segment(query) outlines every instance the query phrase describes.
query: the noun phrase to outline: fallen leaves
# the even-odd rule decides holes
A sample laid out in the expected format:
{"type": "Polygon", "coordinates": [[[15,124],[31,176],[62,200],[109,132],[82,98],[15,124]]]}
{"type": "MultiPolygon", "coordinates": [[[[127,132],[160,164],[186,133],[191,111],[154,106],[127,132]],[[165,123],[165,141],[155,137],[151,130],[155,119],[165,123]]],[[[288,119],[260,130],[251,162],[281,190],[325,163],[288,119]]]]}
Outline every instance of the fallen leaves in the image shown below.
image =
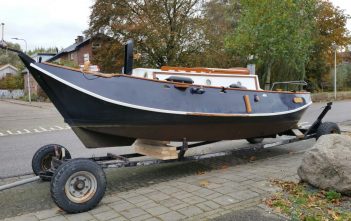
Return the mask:
{"type": "Polygon", "coordinates": [[[222,165],[220,168],[220,170],[226,170],[230,167],[227,165],[222,165]]]}
{"type": "Polygon", "coordinates": [[[208,187],[209,183],[208,180],[200,180],[199,185],[202,187],[208,187]]]}
{"type": "Polygon", "coordinates": [[[257,159],[256,156],[251,156],[249,159],[250,162],[255,161],[257,159]]]}
{"type": "MultiPolygon", "coordinates": [[[[295,183],[290,181],[276,180],[271,180],[272,184],[280,187],[283,191],[277,193],[264,201],[266,205],[272,208],[274,212],[288,215],[293,220],[318,221],[338,221],[344,220],[351,221],[351,204],[346,203],[347,207],[341,205],[342,197],[339,193],[332,191],[319,190],[311,187],[303,183],[295,183]]],[[[345,203],[349,201],[349,199],[344,199],[345,203]]]]}
{"type": "Polygon", "coordinates": [[[196,175],[201,175],[205,174],[205,171],[198,171],[197,170],[196,175]]]}

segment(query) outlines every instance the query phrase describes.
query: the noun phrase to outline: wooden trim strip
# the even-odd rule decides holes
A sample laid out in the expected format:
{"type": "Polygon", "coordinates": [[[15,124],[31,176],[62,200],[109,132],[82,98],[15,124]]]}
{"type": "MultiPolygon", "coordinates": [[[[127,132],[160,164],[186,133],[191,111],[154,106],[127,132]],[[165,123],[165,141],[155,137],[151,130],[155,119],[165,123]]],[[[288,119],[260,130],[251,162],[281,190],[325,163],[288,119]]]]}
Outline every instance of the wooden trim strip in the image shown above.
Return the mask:
{"type": "Polygon", "coordinates": [[[64,66],[59,65],[51,63],[45,62],[41,62],[43,63],[47,65],[48,65],[52,66],[66,69],[74,71],[80,72],[84,74],[89,74],[97,76],[106,78],[110,78],[118,76],[121,76],[121,74],[117,74],[113,73],[109,74],[102,73],[89,71],[83,71],[80,69],[64,66]]]}
{"type": "MultiPolygon", "coordinates": [[[[222,77],[233,78],[233,76],[229,76],[228,74],[223,75],[215,73],[210,73],[213,74],[217,74],[215,75],[211,75],[203,73],[198,73],[200,74],[194,73],[186,73],[182,72],[178,73],[174,72],[153,72],[154,75],[169,75],[182,76],[186,75],[187,76],[193,76],[210,77],[222,77]]],[[[241,75],[237,74],[239,75],[234,77],[251,78],[255,78],[255,75],[241,75]]]]}
{"type": "Polygon", "coordinates": [[[252,111],[251,103],[250,102],[249,95],[245,95],[244,98],[246,109],[247,113],[251,113],[252,111]]]}
{"type": "Polygon", "coordinates": [[[249,70],[245,68],[233,68],[229,69],[213,68],[209,68],[195,67],[197,68],[180,67],[162,66],[161,69],[163,71],[176,71],[195,72],[202,72],[209,73],[228,74],[240,74],[249,75],[249,70]]]}

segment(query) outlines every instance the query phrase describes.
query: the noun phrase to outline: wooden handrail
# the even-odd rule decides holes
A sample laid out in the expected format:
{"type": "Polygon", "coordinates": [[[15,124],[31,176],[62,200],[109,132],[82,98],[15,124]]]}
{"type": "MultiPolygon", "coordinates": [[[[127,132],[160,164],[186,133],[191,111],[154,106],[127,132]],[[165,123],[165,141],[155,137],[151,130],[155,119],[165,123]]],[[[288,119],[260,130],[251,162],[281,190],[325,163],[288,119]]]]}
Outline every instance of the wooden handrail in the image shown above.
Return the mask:
{"type": "Polygon", "coordinates": [[[195,67],[197,68],[180,67],[162,66],[161,69],[163,71],[168,71],[191,72],[204,73],[223,74],[234,74],[249,75],[249,70],[246,68],[232,68],[228,69],[214,68],[209,68],[195,67]]]}

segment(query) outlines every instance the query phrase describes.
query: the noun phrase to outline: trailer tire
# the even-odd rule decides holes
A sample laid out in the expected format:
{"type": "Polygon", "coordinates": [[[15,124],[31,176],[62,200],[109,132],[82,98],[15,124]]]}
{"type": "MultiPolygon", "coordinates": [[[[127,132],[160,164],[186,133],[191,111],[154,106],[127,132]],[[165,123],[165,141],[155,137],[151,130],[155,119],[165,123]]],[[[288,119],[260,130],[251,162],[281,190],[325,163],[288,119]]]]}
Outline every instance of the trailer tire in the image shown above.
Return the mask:
{"type": "MultiPolygon", "coordinates": [[[[66,149],[65,150],[65,159],[71,159],[71,156],[68,150],[62,146],[57,144],[50,144],[43,146],[37,150],[33,156],[32,161],[32,169],[34,173],[37,177],[40,173],[40,172],[44,172],[50,169],[51,167],[51,161],[53,156],[55,156],[55,146],[56,146],[61,149],[62,148],[66,149]]],[[[42,178],[42,180],[47,181],[50,179],[42,178]]]]}
{"type": "Polygon", "coordinates": [[[332,122],[324,122],[319,125],[319,126],[316,133],[316,140],[318,140],[320,136],[330,134],[341,134],[339,126],[336,123],[332,122]]]}
{"type": "Polygon", "coordinates": [[[102,199],[105,193],[106,187],[106,178],[103,169],[94,161],[87,159],[74,159],[64,163],[58,167],[53,176],[51,182],[51,196],[56,205],[67,213],[78,213],[87,211],[95,207],[102,199]]]}
{"type": "Polygon", "coordinates": [[[255,144],[262,143],[262,140],[263,142],[264,138],[247,138],[246,140],[251,144],[255,144]]]}

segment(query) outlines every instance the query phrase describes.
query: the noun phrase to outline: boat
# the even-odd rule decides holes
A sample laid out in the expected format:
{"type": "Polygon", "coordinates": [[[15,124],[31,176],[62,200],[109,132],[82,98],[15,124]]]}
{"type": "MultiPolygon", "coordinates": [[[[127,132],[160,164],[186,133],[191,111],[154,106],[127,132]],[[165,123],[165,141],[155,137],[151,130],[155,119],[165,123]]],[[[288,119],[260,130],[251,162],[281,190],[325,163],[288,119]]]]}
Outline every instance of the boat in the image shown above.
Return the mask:
{"type": "Polygon", "coordinates": [[[109,147],[131,145],[138,139],[165,141],[210,141],[244,139],[270,137],[297,127],[298,122],[305,111],[312,103],[310,93],[303,91],[282,91],[264,90],[260,88],[257,76],[252,74],[245,68],[224,69],[212,68],[161,67],[160,69],[138,68],[132,69],[132,46],[130,42],[126,47],[125,64],[123,73],[117,74],[106,74],[71,68],[44,62],[36,62],[24,53],[1,46],[5,49],[17,52],[22,61],[63,117],[78,137],[87,148],[109,147]]]}

